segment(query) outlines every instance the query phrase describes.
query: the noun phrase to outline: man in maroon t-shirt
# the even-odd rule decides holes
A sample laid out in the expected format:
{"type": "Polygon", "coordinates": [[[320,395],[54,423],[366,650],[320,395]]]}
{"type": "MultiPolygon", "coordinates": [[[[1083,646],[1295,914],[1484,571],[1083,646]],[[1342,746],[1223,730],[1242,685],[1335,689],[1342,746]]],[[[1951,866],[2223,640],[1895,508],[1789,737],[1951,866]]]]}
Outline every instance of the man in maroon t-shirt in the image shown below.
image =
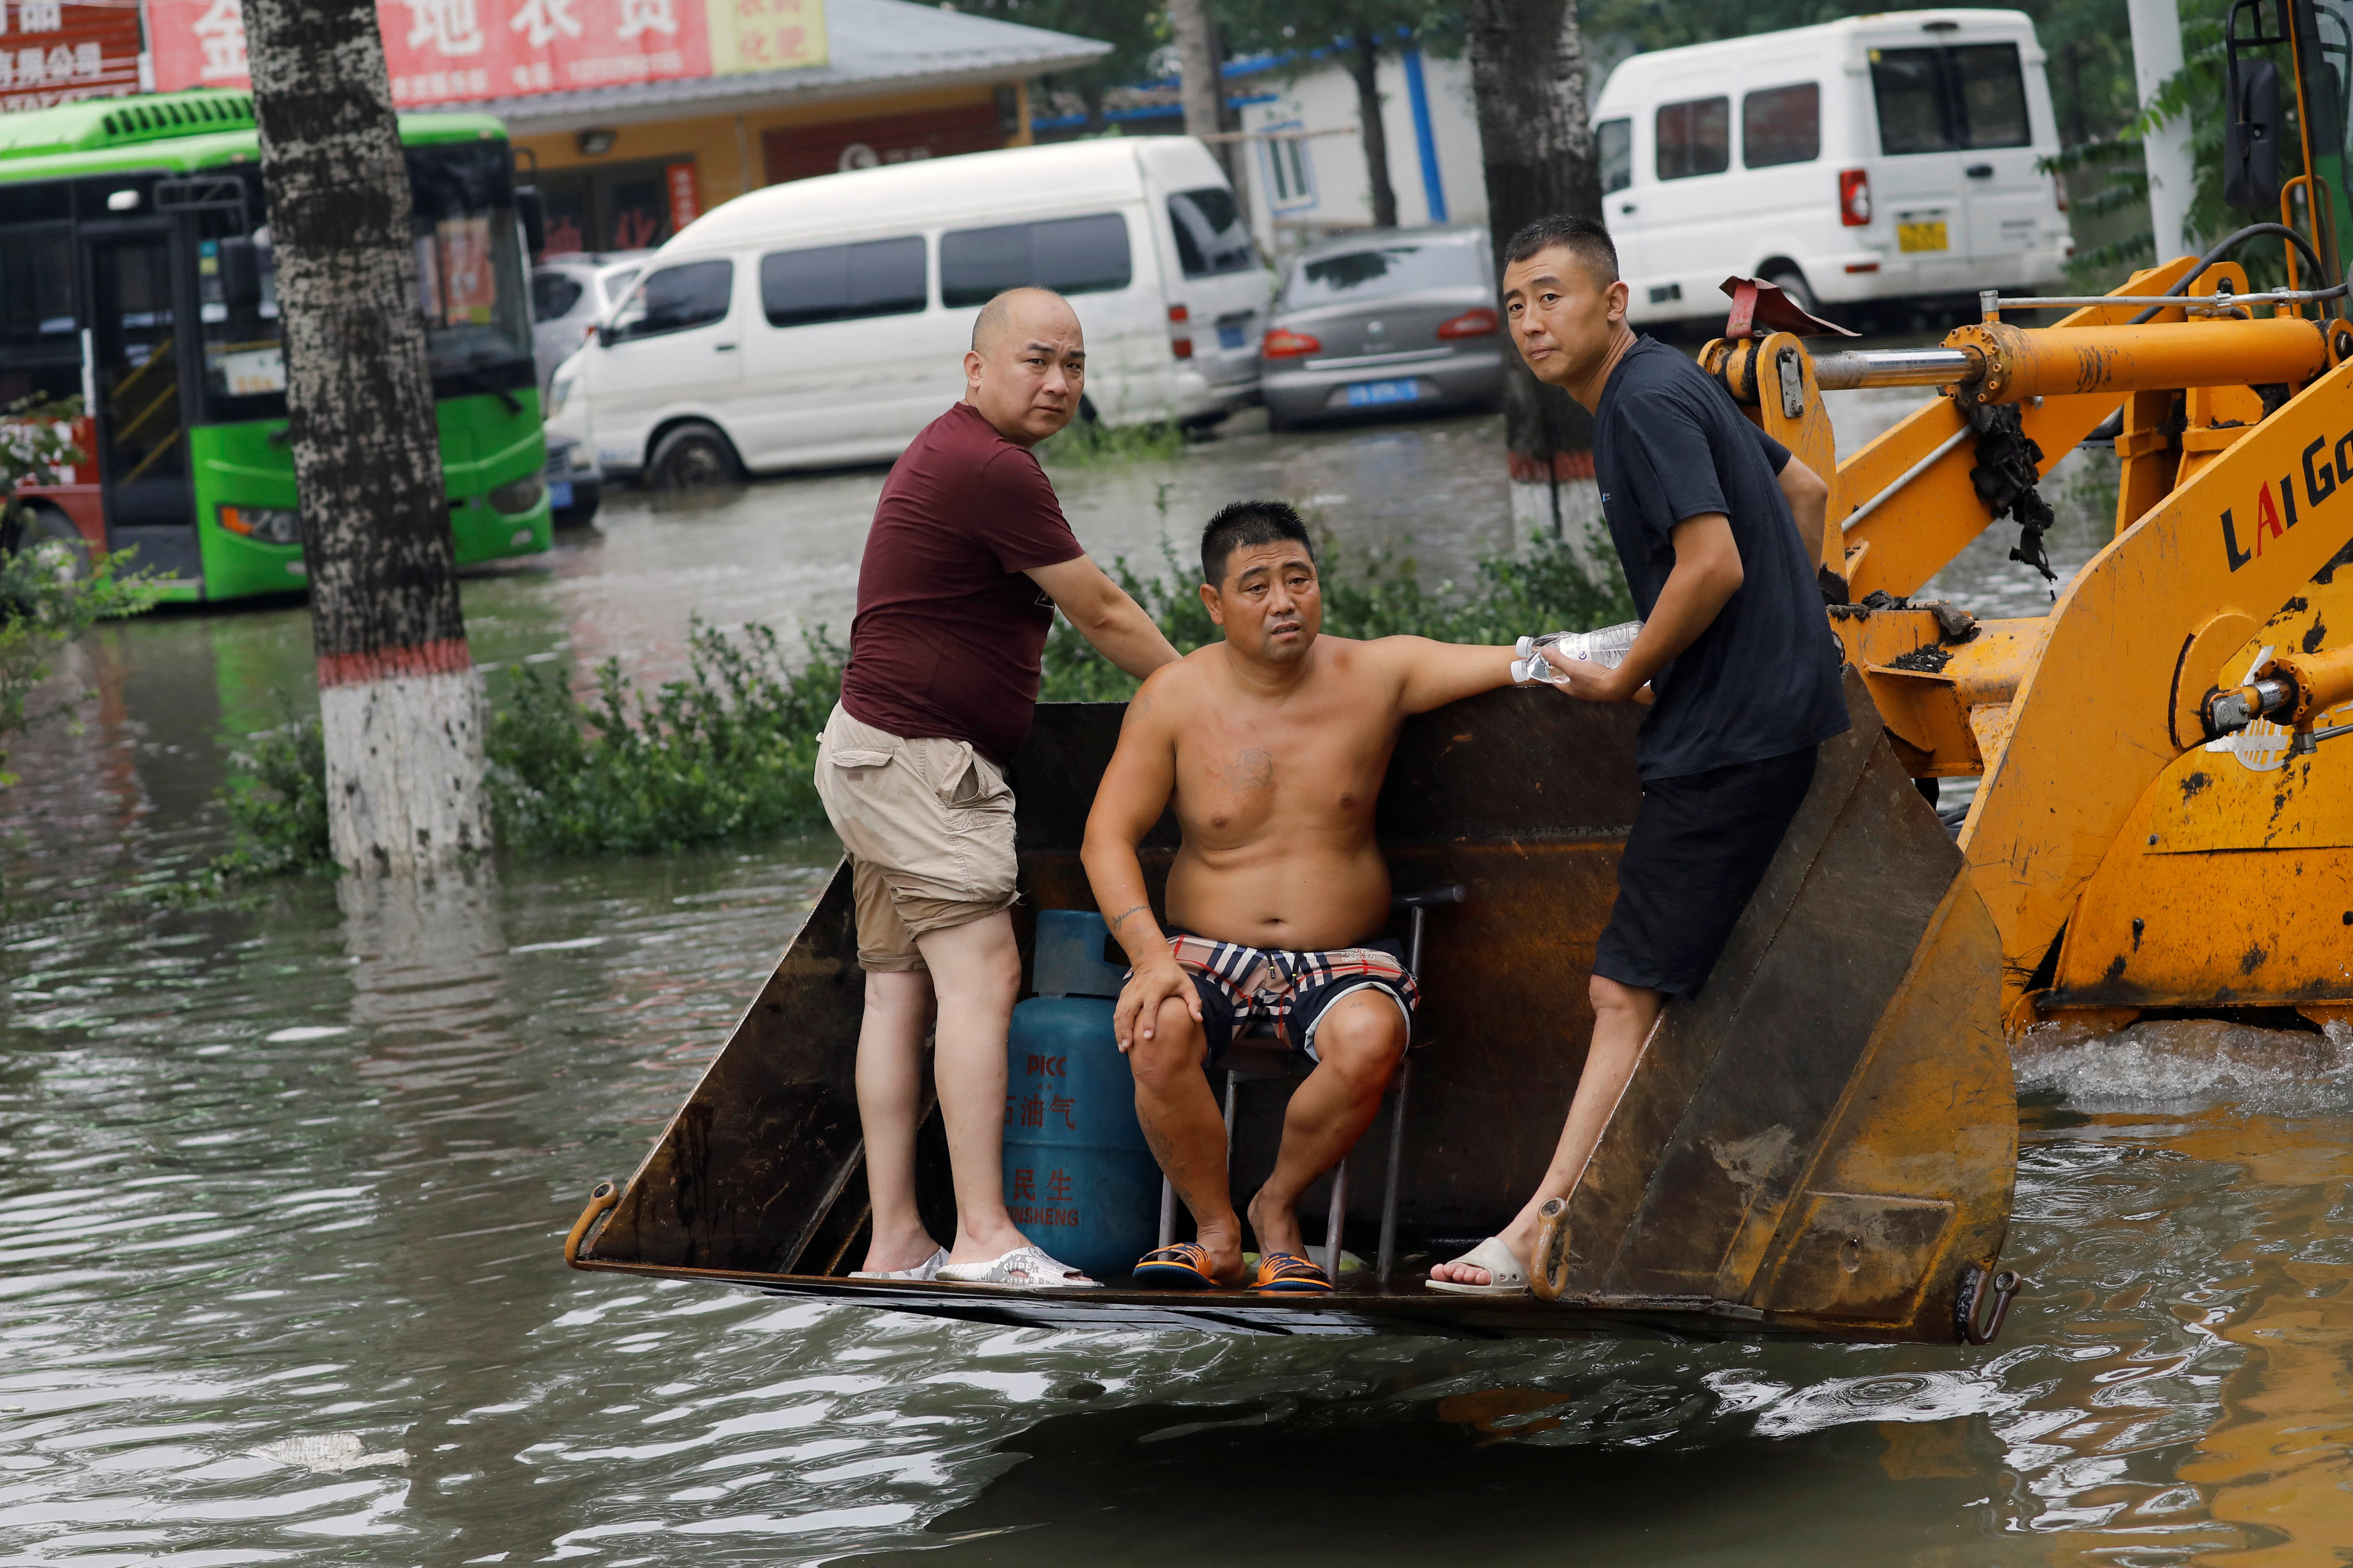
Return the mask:
{"type": "Polygon", "coordinates": [[[1030,447],[1068,426],[1083,392],[1084,350],[1078,317],[1058,294],[1025,288],[999,295],[981,310],[965,361],[966,397],[924,428],[896,464],[881,493],[863,555],[849,666],[816,763],[818,791],[852,862],[859,953],[867,982],[856,1076],[872,1218],[871,1243],[859,1276],[1057,1289],[1094,1285],[1028,1242],[1004,1206],[1001,1169],[1008,1034],[1021,973],[1009,915],[1016,881],[1013,800],[1002,773],[1031,728],[1043,647],[1057,607],[1114,664],[1139,679],[1179,657],[1150,618],[1082,552],[1030,447]],[[934,1077],[948,1139],[958,1215],[953,1251],[939,1247],[915,1209],[914,1168],[923,1038],[937,1018],[934,1077]]]}

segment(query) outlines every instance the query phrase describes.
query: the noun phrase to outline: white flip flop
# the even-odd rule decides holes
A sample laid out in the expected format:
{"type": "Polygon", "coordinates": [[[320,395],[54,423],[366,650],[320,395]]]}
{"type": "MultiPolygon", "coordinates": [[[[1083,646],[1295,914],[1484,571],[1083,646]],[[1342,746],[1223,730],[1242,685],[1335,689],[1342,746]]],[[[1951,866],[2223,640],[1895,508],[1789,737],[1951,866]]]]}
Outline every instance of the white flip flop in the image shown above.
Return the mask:
{"type": "Polygon", "coordinates": [[[1473,1296],[1515,1296],[1530,1294],[1530,1284],[1525,1266],[1500,1237],[1490,1237],[1451,1263],[1488,1269],[1492,1280],[1488,1285],[1477,1285],[1430,1279],[1423,1282],[1431,1290],[1473,1296]]]}
{"type": "Polygon", "coordinates": [[[935,1280],[942,1268],[946,1265],[949,1254],[945,1247],[940,1247],[922,1263],[905,1269],[882,1271],[854,1271],[848,1277],[854,1279],[929,1282],[935,1280]]]}
{"type": "Polygon", "coordinates": [[[976,1263],[941,1265],[934,1277],[940,1282],[1026,1289],[1102,1289],[1101,1283],[1055,1260],[1033,1245],[1024,1245],[993,1259],[976,1263]]]}

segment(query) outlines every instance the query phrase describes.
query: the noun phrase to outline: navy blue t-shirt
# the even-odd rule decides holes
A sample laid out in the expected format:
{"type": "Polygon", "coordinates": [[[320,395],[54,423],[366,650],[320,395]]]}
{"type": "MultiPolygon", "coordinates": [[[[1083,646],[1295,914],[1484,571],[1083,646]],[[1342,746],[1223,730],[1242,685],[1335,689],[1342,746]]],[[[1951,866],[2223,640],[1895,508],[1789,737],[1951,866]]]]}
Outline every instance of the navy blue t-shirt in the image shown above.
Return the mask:
{"type": "Polygon", "coordinates": [[[1643,779],[1673,777],[1778,756],[1810,747],[1850,728],[1841,685],[1837,641],[1828,628],[1811,553],[1801,540],[1777,479],[1790,454],[1745,416],[1724,389],[1691,359],[1647,337],[1639,340],[1612,371],[1597,412],[1595,461],[1604,513],[1639,614],[1648,619],[1675,562],[1670,531],[1684,519],[1715,511],[1726,514],[1743,567],[1744,583],[1695,641],[1651,679],[1654,702],[1637,737],[1637,769],[1643,779]]]}

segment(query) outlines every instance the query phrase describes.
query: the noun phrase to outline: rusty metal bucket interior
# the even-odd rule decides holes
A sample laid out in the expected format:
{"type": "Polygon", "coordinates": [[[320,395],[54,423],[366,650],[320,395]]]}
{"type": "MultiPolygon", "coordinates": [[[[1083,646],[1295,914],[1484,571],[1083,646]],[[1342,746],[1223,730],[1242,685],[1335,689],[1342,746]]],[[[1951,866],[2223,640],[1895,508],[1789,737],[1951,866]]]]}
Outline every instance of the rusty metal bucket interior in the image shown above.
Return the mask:
{"type": "MultiPolygon", "coordinates": [[[[2017,1145],[2014,1090],[1997,1012],[2000,962],[1992,926],[1946,832],[1892,757],[1859,678],[1845,681],[1853,730],[1823,747],[1812,790],[1704,993],[1669,1006],[1569,1203],[1565,1246],[1535,1265],[1552,1299],[1456,1297],[1422,1289],[1427,1265],[1487,1235],[1521,1205],[1556,1144],[1591,1027],[1587,971],[1615,898],[1615,867],[1639,799],[1632,754],[1639,710],[1577,703],[1548,690],[1500,690],[1408,721],[1378,803],[1378,836],[1398,892],[1461,882],[1467,901],[1430,917],[1396,1218],[1405,1257],[1387,1282],[1348,1275],[1334,1295],[1309,1299],[1130,1289],[1052,1293],[847,1279],[862,1259],[866,1208],[852,1073],[862,998],[846,869],[839,869],[723,1051],[630,1181],[594,1196],[565,1249],[575,1267],[709,1279],[970,1321],[1073,1326],[1162,1324],[1241,1331],[1525,1335],[1613,1332],[1955,1342],[1964,1337],[2007,1230],[2017,1145]]],[[[1016,768],[1023,900],[1015,915],[1026,963],[1036,909],[1093,907],[1078,854],[1087,807],[1119,731],[1120,705],[1045,705],[1016,768]]],[[[1270,1166],[1290,1083],[1245,1085],[1235,1132],[1236,1191],[1246,1194],[1270,1166]]],[[[1368,1254],[1383,1187],[1392,1100],[1350,1160],[1348,1244],[1368,1254]]],[[[920,1142],[920,1198],[935,1236],[953,1234],[946,1154],[934,1112],[920,1142]]],[[[1166,817],[1142,852],[1156,903],[1177,839],[1166,817]]]]}

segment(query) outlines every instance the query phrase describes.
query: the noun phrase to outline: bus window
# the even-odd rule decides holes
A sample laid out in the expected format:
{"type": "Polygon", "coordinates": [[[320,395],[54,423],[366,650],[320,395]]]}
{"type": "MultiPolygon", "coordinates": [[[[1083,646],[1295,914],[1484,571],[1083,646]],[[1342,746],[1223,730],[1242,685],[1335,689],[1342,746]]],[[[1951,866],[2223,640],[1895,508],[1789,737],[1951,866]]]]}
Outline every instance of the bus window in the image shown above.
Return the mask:
{"type": "Polygon", "coordinates": [[[436,376],[463,376],[466,382],[438,395],[483,390],[484,380],[513,389],[536,384],[531,345],[528,289],[511,188],[511,152],[502,141],[412,147],[406,153],[416,203],[412,231],[418,264],[419,307],[425,320],[429,363],[436,376]],[[503,374],[486,378],[485,370],[495,365],[503,374]]]}
{"type": "Polygon", "coordinates": [[[262,289],[259,300],[229,304],[224,294],[218,238],[206,238],[198,244],[199,313],[207,401],[217,417],[272,416],[276,407],[238,409],[220,400],[282,395],[287,386],[272,254],[264,232],[256,237],[262,289]]]}
{"type": "Polygon", "coordinates": [[[68,225],[15,229],[0,247],[0,349],[34,349],[78,345],[73,300],[71,231],[68,225]]]}

